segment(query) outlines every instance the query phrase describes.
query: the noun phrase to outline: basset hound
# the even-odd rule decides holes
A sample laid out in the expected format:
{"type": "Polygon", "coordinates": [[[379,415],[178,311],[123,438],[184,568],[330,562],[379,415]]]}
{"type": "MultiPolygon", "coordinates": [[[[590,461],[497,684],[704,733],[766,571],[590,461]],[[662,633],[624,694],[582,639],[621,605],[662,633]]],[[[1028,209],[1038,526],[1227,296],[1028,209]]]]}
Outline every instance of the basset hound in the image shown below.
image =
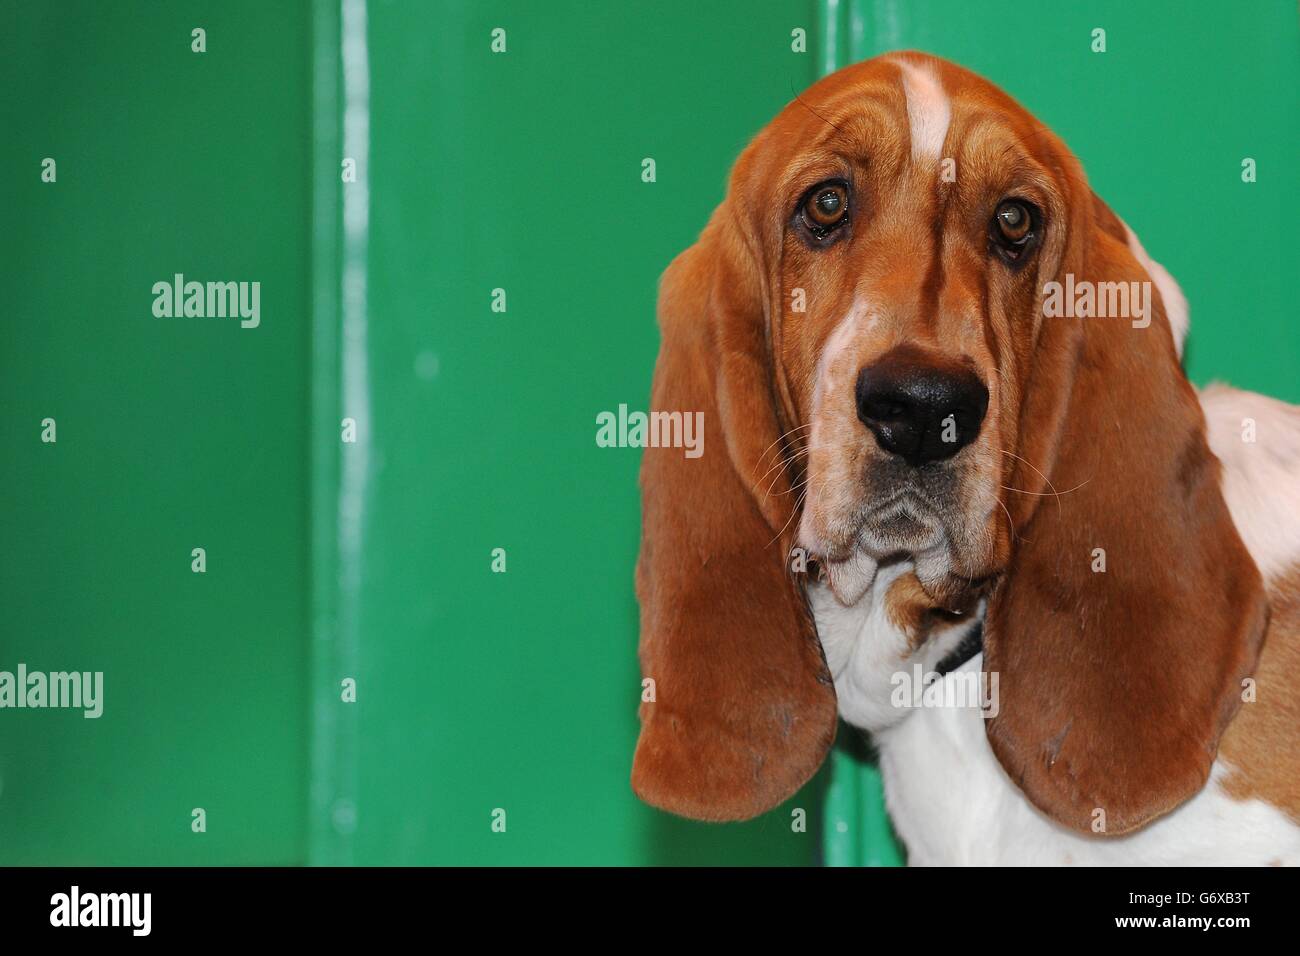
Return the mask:
{"type": "Polygon", "coordinates": [[[1300,408],[1216,385],[1198,395],[1180,368],[1188,308],[1177,285],[1090,187],[1079,162],[1058,138],[996,86],[946,60],[900,52],[837,71],[798,96],[746,147],[700,240],[674,260],[662,279],[652,408],[705,413],[709,451],[695,460],[667,449],[647,449],[642,463],[643,533],[637,571],[644,695],[631,784],[642,800],[680,815],[714,821],[747,819],[783,803],[820,767],[841,718],[873,735],[892,821],[912,863],[1300,863],[1300,408]],[[958,692],[974,677],[983,691],[975,700],[958,692]]]}

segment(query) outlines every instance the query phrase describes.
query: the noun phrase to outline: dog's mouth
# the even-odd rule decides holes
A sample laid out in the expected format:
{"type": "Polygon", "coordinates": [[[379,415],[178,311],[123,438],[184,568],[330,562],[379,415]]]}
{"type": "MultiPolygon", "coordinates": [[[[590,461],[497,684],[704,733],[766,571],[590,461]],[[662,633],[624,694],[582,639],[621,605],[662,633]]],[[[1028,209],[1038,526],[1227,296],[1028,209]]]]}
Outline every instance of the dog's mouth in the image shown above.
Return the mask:
{"type": "Polygon", "coordinates": [[[800,545],[821,565],[817,576],[829,586],[839,603],[850,607],[860,602],[872,587],[879,567],[899,561],[910,561],[923,588],[934,598],[937,607],[951,607],[956,599],[954,577],[973,578],[984,574],[986,562],[980,552],[984,540],[974,523],[979,519],[967,513],[974,493],[970,468],[955,469],[950,461],[914,469],[893,458],[868,461],[856,475],[847,478],[852,491],[824,478],[812,478],[813,487],[830,491],[805,514],[799,534],[800,545]]]}
{"type": "Polygon", "coordinates": [[[935,546],[943,535],[942,525],[936,510],[913,496],[905,496],[899,500],[875,509],[864,518],[857,537],[857,546],[877,559],[881,560],[900,553],[912,556],[935,546]]]}
{"type": "Polygon", "coordinates": [[[838,546],[826,549],[826,553],[817,556],[823,568],[823,577],[840,603],[848,607],[858,603],[870,588],[880,566],[903,560],[939,560],[947,549],[948,537],[938,508],[915,493],[905,491],[863,509],[838,546]]]}

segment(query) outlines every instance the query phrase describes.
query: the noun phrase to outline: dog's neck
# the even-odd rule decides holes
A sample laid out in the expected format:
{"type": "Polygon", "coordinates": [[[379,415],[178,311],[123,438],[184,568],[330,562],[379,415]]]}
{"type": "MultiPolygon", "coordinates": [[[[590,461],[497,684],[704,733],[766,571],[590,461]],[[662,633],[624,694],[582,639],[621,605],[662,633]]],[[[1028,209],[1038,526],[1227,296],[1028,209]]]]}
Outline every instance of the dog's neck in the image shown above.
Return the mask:
{"type": "Polygon", "coordinates": [[[1133,834],[1120,837],[1094,836],[1067,830],[1037,811],[1007,776],[986,739],[984,712],[966,696],[967,706],[950,706],[982,671],[983,655],[969,651],[982,630],[984,607],[967,619],[936,631],[919,643],[900,626],[898,613],[890,614],[888,594],[911,570],[907,563],[882,568],[861,600],[851,607],[841,606],[825,583],[810,583],[808,591],[819,634],[835,684],[840,715],[850,725],[870,732],[877,749],[888,811],[912,865],[1025,864],[1058,865],[1247,865],[1271,862],[1300,863],[1300,832],[1274,807],[1259,800],[1237,801],[1219,786],[1227,768],[1217,763],[1208,786],[1180,808],[1133,834]],[[899,689],[919,676],[941,683],[933,703],[899,706],[899,689]]]}
{"type": "Polygon", "coordinates": [[[836,688],[841,716],[852,725],[874,733],[892,726],[912,714],[912,709],[894,706],[900,675],[912,675],[918,666],[924,674],[936,673],[942,663],[949,671],[966,662],[952,660],[954,653],[980,630],[983,608],[961,622],[932,632],[920,640],[914,630],[909,634],[894,597],[892,608],[890,596],[914,570],[906,561],[880,567],[860,600],[849,608],[841,604],[829,586],[822,583],[811,583],[808,592],[819,635],[836,688]]]}

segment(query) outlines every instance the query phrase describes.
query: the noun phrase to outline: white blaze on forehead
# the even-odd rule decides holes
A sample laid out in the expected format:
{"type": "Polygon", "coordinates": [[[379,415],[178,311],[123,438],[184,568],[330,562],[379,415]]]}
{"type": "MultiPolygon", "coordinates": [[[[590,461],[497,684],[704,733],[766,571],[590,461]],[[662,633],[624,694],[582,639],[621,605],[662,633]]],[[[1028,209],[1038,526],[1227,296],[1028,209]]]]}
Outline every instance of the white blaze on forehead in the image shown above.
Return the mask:
{"type": "Polygon", "coordinates": [[[929,66],[919,66],[901,59],[895,61],[901,69],[910,129],[913,159],[940,157],[951,118],[951,103],[937,75],[929,66]]]}

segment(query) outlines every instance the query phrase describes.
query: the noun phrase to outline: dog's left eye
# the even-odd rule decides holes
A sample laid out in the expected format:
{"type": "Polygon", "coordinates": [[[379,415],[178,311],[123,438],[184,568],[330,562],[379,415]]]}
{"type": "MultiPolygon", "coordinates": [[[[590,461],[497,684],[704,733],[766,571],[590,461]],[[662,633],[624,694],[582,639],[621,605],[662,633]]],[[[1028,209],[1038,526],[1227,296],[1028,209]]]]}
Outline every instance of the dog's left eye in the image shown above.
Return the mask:
{"type": "Polygon", "coordinates": [[[1037,209],[1030,204],[1020,199],[1006,199],[998,205],[989,227],[990,238],[994,247],[1002,258],[1009,263],[1019,261],[1031,246],[1039,231],[1037,209]]]}
{"type": "Polygon", "coordinates": [[[818,240],[826,239],[849,220],[850,194],[847,183],[837,180],[820,183],[807,192],[802,199],[798,211],[798,216],[803,226],[818,240]]]}

